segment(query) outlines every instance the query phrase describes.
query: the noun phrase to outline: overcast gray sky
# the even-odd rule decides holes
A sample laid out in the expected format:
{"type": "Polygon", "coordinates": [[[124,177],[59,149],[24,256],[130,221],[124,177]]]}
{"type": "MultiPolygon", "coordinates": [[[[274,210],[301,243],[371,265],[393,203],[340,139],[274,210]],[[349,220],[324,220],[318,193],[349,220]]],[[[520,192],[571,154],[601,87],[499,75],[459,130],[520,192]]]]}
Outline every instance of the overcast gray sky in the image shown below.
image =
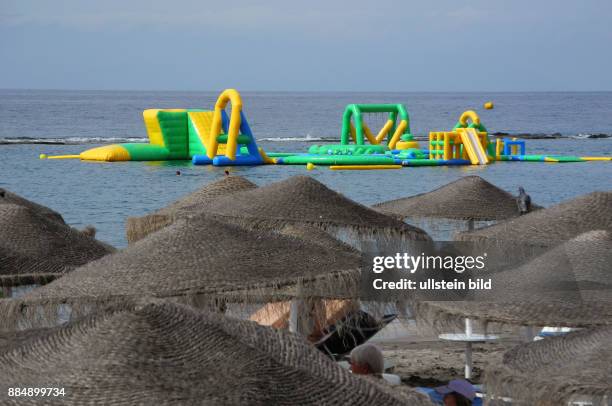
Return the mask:
{"type": "Polygon", "coordinates": [[[250,1],[166,0],[0,0],[0,88],[195,90],[215,90],[230,87],[246,90],[450,91],[612,90],[612,0],[471,0],[367,0],[250,1]]]}

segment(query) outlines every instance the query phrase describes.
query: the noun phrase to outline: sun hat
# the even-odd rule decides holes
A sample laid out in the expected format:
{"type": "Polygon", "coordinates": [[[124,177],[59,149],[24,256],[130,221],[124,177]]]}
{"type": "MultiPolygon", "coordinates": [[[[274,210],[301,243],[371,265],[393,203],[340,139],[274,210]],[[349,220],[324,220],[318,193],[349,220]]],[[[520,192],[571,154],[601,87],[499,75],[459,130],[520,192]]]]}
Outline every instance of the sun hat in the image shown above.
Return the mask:
{"type": "Polygon", "coordinates": [[[459,394],[465,397],[470,400],[474,400],[476,393],[471,383],[466,380],[462,379],[456,379],[452,380],[446,385],[435,388],[435,391],[443,395],[449,394],[454,392],[459,394]]]}

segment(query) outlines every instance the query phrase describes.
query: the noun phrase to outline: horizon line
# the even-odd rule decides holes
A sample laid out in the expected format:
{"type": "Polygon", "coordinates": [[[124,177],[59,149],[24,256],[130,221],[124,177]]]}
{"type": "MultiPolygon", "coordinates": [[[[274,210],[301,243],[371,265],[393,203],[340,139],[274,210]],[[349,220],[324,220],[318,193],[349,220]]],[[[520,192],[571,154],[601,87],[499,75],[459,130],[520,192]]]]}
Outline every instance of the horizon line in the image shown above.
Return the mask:
{"type": "MultiPolygon", "coordinates": [[[[598,90],[498,90],[345,90],[261,90],[245,89],[239,91],[245,93],[344,93],[465,93],[469,94],[486,93],[611,93],[612,89],[598,90]]],[[[53,91],[76,92],[163,92],[208,93],[217,93],[232,87],[216,90],[207,90],[197,89],[193,90],[175,89],[105,89],[83,88],[6,88],[0,87],[0,91],[53,91]]]]}

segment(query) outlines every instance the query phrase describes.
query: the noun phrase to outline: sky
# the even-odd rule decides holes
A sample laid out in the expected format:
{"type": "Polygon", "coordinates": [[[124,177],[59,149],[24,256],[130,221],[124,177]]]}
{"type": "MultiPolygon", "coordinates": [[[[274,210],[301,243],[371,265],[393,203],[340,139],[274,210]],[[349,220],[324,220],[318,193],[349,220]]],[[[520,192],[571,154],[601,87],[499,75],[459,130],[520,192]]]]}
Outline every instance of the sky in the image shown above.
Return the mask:
{"type": "Polygon", "coordinates": [[[612,91],[612,0],[467,0],[307,0],[230,1],[186,0],[0,0],[0,88],[27,89],[164,90],[216,90],[231,87],[246,91],[612,91]]]}

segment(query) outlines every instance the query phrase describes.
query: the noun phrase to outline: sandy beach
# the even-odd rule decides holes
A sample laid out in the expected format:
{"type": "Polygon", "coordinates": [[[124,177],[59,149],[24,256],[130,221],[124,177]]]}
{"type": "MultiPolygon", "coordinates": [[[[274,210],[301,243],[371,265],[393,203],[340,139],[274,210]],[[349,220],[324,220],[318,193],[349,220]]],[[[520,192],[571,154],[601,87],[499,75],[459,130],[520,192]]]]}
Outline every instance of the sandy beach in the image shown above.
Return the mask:
{"type": "MultiPolygon", "coordinates": [[[[392,372],[400,377],[403,384],[412,387],[434,387],[442,385],[453,379],[460,379],[464,377],[465,352],[465,344],[455,342],[441,341],[435,333],[423,334],[414,326],[404,328],[406,335],[400,338],[388,338],[381,340],[375,337],[371,340],[381,346],[386,359],[394,365],[392,372]]],[[[511,335],[509,331],[497,341],[473,345],[473,383],[479,383],[483,382],[483,374],[486,366],[499,364],[505,352],[524,341],[518,335],[511,335]]]]}

